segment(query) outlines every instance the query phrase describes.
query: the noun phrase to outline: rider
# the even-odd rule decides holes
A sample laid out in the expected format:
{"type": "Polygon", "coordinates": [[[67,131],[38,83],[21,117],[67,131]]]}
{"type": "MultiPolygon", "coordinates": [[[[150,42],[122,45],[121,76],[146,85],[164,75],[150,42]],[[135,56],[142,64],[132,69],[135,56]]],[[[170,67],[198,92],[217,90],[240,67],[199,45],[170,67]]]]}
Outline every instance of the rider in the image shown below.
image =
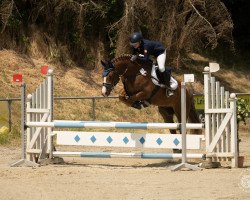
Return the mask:
{"type": "Polygon", "coordinates": [[[177,88],[178,85],[176,81],[172,78],[170,73],[166,73],[165,63],[166,57],[166,50],[165,48],[160,42],[147,40],[143,38],[142,34],[140,32],[136,32],[131,35],[130,40],[130,46],[131,44],[133,50],[133,54],[130,61],[134,61],[138,58],[143,61],[149,61],[151,55],[155,57],[157,61],[160,73],[163,78],[163,84],[167,86],[166,94],[167,96],[171,96],[173,95],[173,91],[177,88]]]}

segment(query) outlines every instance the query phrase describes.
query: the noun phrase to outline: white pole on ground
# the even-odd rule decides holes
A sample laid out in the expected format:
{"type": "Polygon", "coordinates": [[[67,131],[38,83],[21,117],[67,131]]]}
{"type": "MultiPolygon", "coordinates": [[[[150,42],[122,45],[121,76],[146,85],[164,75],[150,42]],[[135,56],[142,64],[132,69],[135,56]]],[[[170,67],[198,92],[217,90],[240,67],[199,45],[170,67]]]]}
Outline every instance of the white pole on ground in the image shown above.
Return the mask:
{"type": "Polygon", "coordinates": [[[186,162],[187,158],[186,145],[186,110],[186,87],[185,82],[182,82],[181,85],[181,125],[182,143],[182,163],[179,164],[174,166],[171,170],[174,171],[181,170],[179,169],[185,168],[193,170],[200,170],[200,168],[194,165],[189,164],[186,162]]]}

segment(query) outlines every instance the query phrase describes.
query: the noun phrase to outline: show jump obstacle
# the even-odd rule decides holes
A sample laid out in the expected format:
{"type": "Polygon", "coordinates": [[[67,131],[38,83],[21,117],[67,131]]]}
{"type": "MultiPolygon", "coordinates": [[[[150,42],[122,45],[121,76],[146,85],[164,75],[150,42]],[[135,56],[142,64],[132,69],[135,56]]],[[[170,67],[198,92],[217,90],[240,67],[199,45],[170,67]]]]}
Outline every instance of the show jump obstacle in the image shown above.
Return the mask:
{"type": "Polygon", "coordinates": [[[196,124],[186,123],[185,98],[185,83],[182,83],[182,117],[182,123],[144,123],[122,122],[83,121],[53,120],[53,71],[49,70],[43,83],[38,87],[34,93],[27,96],[27,103],[24,90],[23,95],[22,117],[23,147],[23,159],[11,166],[19,165],[25,161],[27,165],[33,165],[34,161],[61,156],[59,157],[91,157],[110,158],[117,157],[155,159],[165,159],[182,158],[182,163],[175,168],[185,167],[195,169],[195,167],[186,164],[186,158],[206,158],[212,161],[231,161],[231,167],[238,167],[237,136],[236,105],[236,95],[233,93],[229,95],[215,78],[211,76],[211,68],[212,64],[210,62],[210,67],[204,67],[204,74],[205,126],[205,137],[200,135],[186,135],[186,129],[200,129],[204,128],[204,124],[196,124]],[[100,152],[73,152],[55,151],[53,139],[56,135],[56,145],[100,146],[111,147],[135,148],[174,149],[182,149],[182,154],[174,153],[122,153],[100,152]],[[182,133],[173,135],[169,134],[143,133],[103,132],[62,131],[63,128],[83,128],[93,129],[100,128],[104,129],[108,128],[121,129],[180,129],[182,133]],[[201,139],[205,139],[205,149],[200,153],[187,153],[187,150],[195,149],[198,151],[201,147],[201,139]]]}

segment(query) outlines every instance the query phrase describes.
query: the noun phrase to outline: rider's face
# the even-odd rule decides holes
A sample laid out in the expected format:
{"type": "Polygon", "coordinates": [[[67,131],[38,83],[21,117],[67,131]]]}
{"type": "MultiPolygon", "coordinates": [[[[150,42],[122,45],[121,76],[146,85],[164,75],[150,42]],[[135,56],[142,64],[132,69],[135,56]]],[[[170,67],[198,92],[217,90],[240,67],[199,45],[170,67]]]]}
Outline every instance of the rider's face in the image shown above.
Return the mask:
{"type": "Polygon", "coordinates": [[[140,44],[140,42],[136,42],[138,43],[131,43],[131,47],[132,46],[135,48],[139,48],[140,44]]]}

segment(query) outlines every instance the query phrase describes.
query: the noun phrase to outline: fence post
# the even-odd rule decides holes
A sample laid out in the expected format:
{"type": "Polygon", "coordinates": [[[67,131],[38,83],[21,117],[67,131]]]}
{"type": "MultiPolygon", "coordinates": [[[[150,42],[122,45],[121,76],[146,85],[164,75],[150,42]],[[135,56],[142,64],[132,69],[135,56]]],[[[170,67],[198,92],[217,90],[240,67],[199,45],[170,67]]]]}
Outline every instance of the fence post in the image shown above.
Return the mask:
{"type": "Polygon", "coordinates": [[[95,114],[96,102],[94,96],[92,99],[92,118],[94,122],[96,119],[96,112],[95,114]]]}
{"type": "Polygon", "coordinates": [[[39,166],[38,164],[29,160],[27,160],[26,149],[27,151],[27,143],[26,126],[26,84],[24,83],[22,84],[21,85],[21,138],[22,142],[21,158],[20,160],[12,164],[11,163],[11,167],[20,166],[20,165],[31,166],[39,166]]]}
{"type": "Polygon", "coordinates": [[[12,128],[12,117],[11,106],[12,100],[7,100],[8,104],[8,108],[9,118],[8,122],[9,120],[9,132],[11,132],[12,128]]]}
{"type": "Polygon", "coordinates": [[[231,92],[229,100],[230,104],[230,108],[232,109],[232,115],[230,125],[231,123],[231,150],[233,154],[232,165],[233,168],[238,167],[238,155],[239,157],[238,146],[237,148],[238,144],[237,123],[237,101],[236,94],[231,92]]]}
{"type": "MultiPolygon", "coordinates": [[[[53,70],[51,69],[49,69],[47,75],[47,86],[48,90],[47,97],[47,106],[50,111],[50,113],[47,120],[48,122],[52,122],[53,120],[53,102],[54,98],[53,89],[53,70]]],[[[49,155],[49,158],[52,158],[53,156],[53,147],[54,149],[53,142],[52,131],[53,131],[51,127],[50,127],[46,130],[48,130],[48,136],[47,147],[49,155]]]]}

